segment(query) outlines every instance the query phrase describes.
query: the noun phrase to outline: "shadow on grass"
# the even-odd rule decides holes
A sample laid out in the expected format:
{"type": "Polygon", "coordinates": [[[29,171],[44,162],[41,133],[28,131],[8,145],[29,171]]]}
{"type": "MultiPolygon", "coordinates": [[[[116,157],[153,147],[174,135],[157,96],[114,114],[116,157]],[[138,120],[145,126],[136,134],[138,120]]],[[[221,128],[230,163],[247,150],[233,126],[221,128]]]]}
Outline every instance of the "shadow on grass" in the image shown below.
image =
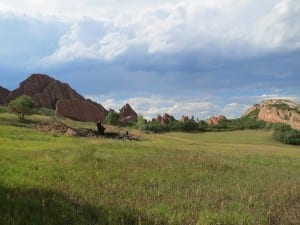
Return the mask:
{"type": "Polygon", "coordinates": [[[126,211],[110,208],[96,207],[89,205],[80,204],[75,201],[68,198],[62,194],[51,191],[34,189],[22,189],[18,188],[12,189],[0,186],[0,225],[24,225],[28,224],[33,225],[108,225],[115,225],[119,224],[128,225],[136,225],[140,224],[151,225],[161,225],[166,223],[147,218],[136,211],[130,209],[126,211]]]}
{"type": "Polygon", "coordinates": [[[17,119],[5,118],[1,118],[0,121],[0,125],[8,125],[18,127],[29,127],[33,125],[39,124],[39,122],[37,121],[32,120],[28,119],[21,120],[16,118],[17,119]]]}

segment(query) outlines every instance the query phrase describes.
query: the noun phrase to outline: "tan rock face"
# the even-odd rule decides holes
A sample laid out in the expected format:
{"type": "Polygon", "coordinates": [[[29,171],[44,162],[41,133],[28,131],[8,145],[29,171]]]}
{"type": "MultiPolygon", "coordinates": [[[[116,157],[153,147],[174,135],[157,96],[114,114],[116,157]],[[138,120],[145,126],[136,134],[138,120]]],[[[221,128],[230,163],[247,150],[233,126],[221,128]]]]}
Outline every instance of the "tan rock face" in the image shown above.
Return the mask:
{"type": "Polygon", "coordinates": [[[263,106],[260,110],[260,111],[258,115],[258,119],[261,120],[272,123],[284,123],[289,125],[293,128],[296,129],[300,129],[300,114],[293,110],[282,110],[275,107],[273,107],[263,106]]]}
{"type": "Polygon", "coordinates": [[[215,116],[210,118],[206,120],[206,123],[210,125],[216,125],[220,123],[220,121],[224,120],[228,120],[227,119],[224,115],[218,115],[220,116],[215,116]]]}
{"type": "Polygon", "coordinates": [[[78,100],[75,99],[71,100],[61,100],[57,101],[56,108],[56,116],[61,117],[66,117],[75,120],[85,122],[96,122],[100,121],[103,122],[105,117],[105,112],[101,110],[94,104],[87,100],[78,100]]]}
{"type": "Polygon", "coordinates": [[[5,99],[6,99],[10,92],[9,90],[4,88],[0,86],[0,103],[1,105],[6,103],[5,99]]]}
{"type": "Polygon", "coordinates": [[[291,101],[287,100],[282,100],[275,99],[271,100],[267,100],[250,108],[244,115],[245,116],[249,115],[249,114],[255,110],[257,110],[258,114],[257,113],[256,119],[271,123],[284,123],[289,125],[294,129],[300,129],[300,114],[299,105],[291,101]]]}
{"type": "Polygon", "coordinates": [[[120,116],[120,120],[122,124],[125,124],[135,122],[137,121],[138,116],[137,114],[127,102],[120,110],[119,114],[120,116]]]}

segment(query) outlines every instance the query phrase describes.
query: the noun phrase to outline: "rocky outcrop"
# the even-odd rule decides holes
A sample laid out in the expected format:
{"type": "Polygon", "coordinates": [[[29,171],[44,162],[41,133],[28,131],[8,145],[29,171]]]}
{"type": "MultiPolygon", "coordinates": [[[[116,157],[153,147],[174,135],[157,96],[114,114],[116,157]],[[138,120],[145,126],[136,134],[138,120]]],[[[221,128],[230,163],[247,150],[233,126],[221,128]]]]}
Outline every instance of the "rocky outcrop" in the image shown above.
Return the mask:
{"type": "Polygon", "coordinates": [[[187,116],[183,116],[185,115],[182,116],[180,121],[183,122],[189,121],[189,117],[187,116]]]}
{"type": "Polygon", "coordinates": [[[169,124],[173,119],[174,121],[174,117],[166,113],[162,116],[160,115],[157,116],[155,120],[160,123],[163,124],[169,124]]]}
{"type": "Polygon", "coordinates": [[[215,116],[211,117],[205,121],[208,125],[216,125],[220,123],[222,121],[227,120],[225,116],[223,115],[218,115],[220,116],[215,116]]]}
{"type": "Polygon", "coordinates": [[[25,80],[21,82],[19,87],[7,95],[4,100],[4,104],[8,104],[10,101],[23,94],[30,96],[36,103],[38,107],[43,107],[47,108],[56,109],[56,105],[60,100],[58,112],[62,114],[62,116],[81,121],[98,121],[103,117],[98,114],[103,115],[102,114],[106,115],[107,111],[102,105],[85,98],[79,94],[67,84],[59,81],[47,75],[39,74],[33,74],[25,80]],[[66,104],[65,110],[63,104],[66,104]],[[91,113],[86,111],[91,110],[91,113]],[[64,101],[66,100],[73,100],[71,101],[64,101]],[[71,114],[71,117],[67,116],[71,114]],[[82,107],[87,107],[85,109],[82,107]],[[84,113],[81,115],[79,114],[84,113]]]}
{"type": "Polygon", "coordinates": [[[73,99],[71,100],[58,100],[56,106],[56,116],[59,117],[66,117],[75,120],[85,122],[96,122],[100,121],[103,122],[105,117],[105,115],[104,111],[100,109],[94,104],[89,101],[85,100],[79,100],[73,99]]]}
{"type": "Polygon", "coordinates": [[[120,110],[119,114],[120,116],[120,120],[121,124],[126,124],[130,123],[137,122],[138,115],[137,114],[127,102],[120,110]]]}
{"type": "Polygon", "coordinates": [[[6,103],[6,99],[10,92],[9,90],[4,88],[0,86],[0,105],[2,105],[6,103]]]}
{"type": "Polygon", "coordinates": [[[108,112],[101,104],[91,101],[93,100],[87,99],[86,101],[96,106],[99,110],[103,112],[105,116],[109,113],[108,112]]]}
{"type": "Polygon", "coordinates": [[[300,129],[300,106],[297,104],[289,100],[275,99],[271,99],[273,100],[266,100],[249,108],[243,116],[244,117],[248,117],[267,122],[272,123],[284,123],[291,126],[294,129],[300,129]]]}
{"type": "Polygon", "coordinates": [[[30,96],[34,100],[38,106],[43,107],[55,109],[56,103],[58,100],[71,99],[84,100],[84,98],[74,90],[67,84],[54,79],[47,75],[38,74],[34,74],[25,80],[26,81],[21,82],[19,88],[13,91],[8,95],[6,99],[6,103],[7,103],[19,96],[23,94],[30,96]]]}

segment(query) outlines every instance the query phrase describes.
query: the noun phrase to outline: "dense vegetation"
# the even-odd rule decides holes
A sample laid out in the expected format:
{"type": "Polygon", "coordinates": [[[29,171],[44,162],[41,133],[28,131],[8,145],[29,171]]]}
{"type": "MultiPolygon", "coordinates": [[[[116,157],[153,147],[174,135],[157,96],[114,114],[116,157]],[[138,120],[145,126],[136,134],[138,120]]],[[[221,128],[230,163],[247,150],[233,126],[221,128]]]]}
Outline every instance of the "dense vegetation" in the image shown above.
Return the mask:
{"type": "MultiPolygon", "coordinates": [[[[299,209],[300,205],[300,156],[298,147],[284,145],[273,140],[269,131],[243,131],[225,132],[140,134],[143,141],[135,142],[95,138],[77,138],[36,131],[29,127],[40,122],[44,123],[53,120],[49,117],[33,115],[29,117],[26,123],[7,113],[0,113],[0,225],[20,225],[24,224],[41,225],[59,224],[64,225],[76,224],[113,225],[179,225],[186,224],[213,225],[217,224],[266,225],[280,224],[293,225],[299,224],[300,218],[299,209]]],[[[70,125],[78,123],[69,121],[70,125]]]]}
{"type": "Polygon", "coordinates": [[[178,121],[176,120],[172,121],[168,124],[162,124],[157,121],[153,121],[141,123],[137,123],[139,130],[152,131],[156,133],[162,132],[177,131],[189,132],[198,131],[224,131],[245,130],[260,129],[269,128],[269,125],[262,121],[258,121],[255,119],[247,117],[238,119],[228,120],[222,120],[219,124],[213,125],[209,125],[202,121],[197,122],[191,119],[186,121],[178,121]]]}
{"type": "Polygon", "coordinates": [[[182,122],[182,121],[173,120],[168,124],[162,124],[157,121],[152,121],[148,122],[140,116],[137,123],[137,128],[143,131],[150,131],[155,133],[170,132],[175,132],[179,131],[184,132],[199,132],[226,131],[249,130],[272,130],[274,139],[283,143],[288,144],[296,145],[300,145],[300,131],[294,130],[290,126],[282,124],[272,124],[261,121],[255,119],[256,112],[254,111],[247,116],[236,119],[228,120],[223,120],[218,123],[220,124],[209,125],[202,121],[197,122],[191,119],[187,121],[182,122]]]}
{"type": "Polygon", "coordinates": [[[287,144],[296,145],[300,145],[300,131],[294,130],[289,126],[285,124],[277,124],[273,126],[274,130],[273,135],[274,139],[283,143],[287,144]]]}
{"type": "Polygon", "coordinates": [[[120,117],[118,113],[114,111],[110,110],[112,111],[109,111],[105,118],[105,123],[111,125],[119,125],[120,123],[120,117]]]}

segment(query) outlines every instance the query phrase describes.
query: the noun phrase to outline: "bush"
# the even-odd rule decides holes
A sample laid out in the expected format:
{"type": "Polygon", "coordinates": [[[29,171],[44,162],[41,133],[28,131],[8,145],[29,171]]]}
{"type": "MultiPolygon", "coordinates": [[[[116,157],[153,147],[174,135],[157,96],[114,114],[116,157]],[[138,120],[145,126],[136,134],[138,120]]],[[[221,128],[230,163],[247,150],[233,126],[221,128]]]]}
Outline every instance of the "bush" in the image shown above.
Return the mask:
{"type": "Polygon", "coordinates": [[[150,131],[157,133],[161,132],[178,131],[188,132],[195,131],[203,131],[203,130],[199,128],[199,124],[196,121],[192,120],[185,121],[183,122],[175,120],[172,120],[168,123],[170,124],[161,124],[160,122],[156,121],[149,122],[146,124],[145,125],[145,130],[150,131]]]}
{"type": "Polygon", "coordinates": [[[119,125],[120,119],[120,117],[118,113],[113,111],[111,111],[106,115],[105,119],[105,123],[106,123],[110,125],[119,125]]]}
{"type": "Polygon", "coordinates": [[[220,123],[216,125],[210,125],[209,128],[213,129],[226,130],[230,131],[235,130],[251,130],[264,129],[267,127],[267,123],[263,121],[260,121],[250,117],[243,117],[238,119],[226,120],[220,121],[220,123]]]}
{"type": "Polygon", "coordinates": [[[148,121],[144,119],[142,115],[138,115],[138,117],[136,125],[137,129],[141,130],[142,131],[146,130],[147,122],[148,121]]]}
{"type": "Polygon", "coordinates": [[[188,121],[181,122],[180,125],[180,130],[183,131],[189,132],[193,131],[197,131],[198,129],[198,125],[196,121],[194,120],[186,120],[188,121]]]}
{"type": "Polygon", "coordinates": [[[289,125],[283,124],[275,124],[273,127],[273,138],[276,140],[286,144],[296,145],[300,145],[300,131],[292,129],[289,125]]]}
{"type": "Polygon", "coordinates": [[[5,106],[0,105],[0,113],[3,113],[7,112],[7,107],[5,106]]]}
{"type": "Polygon", "coordinates": [[[164,132],[169,131],[169,127],[168,125],[160,124],[162,123],[155,121],[154,121],[147,123],[147,124],[145,128],[145,130],[154,132],[155,133],[164,132]]]}
{"type": "Polygon", "coordinates": [[[35,107],[35,103],[34,102],[30,97],[25,95],[22,95],[13,100],[8,104],[8,108],[9,112],[11,112],[17,114],[20,120],[24,120],[25,119],[25,115],[30,115],[32,114],[35,107]]]}
{"type": "Polygon", "coordinates": [[[55,110],[47,108],[41,107],[42,108],[37,108],[34,112],[35,114],[47,116],[54,116],[55,114],[55,110]]]}

